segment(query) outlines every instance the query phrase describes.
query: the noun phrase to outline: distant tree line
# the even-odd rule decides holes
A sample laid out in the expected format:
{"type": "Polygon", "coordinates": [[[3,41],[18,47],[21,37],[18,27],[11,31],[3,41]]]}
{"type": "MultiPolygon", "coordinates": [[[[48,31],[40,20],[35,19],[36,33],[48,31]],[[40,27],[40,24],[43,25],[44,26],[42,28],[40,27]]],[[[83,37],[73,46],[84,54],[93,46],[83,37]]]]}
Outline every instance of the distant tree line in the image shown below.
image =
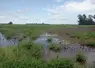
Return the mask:
{"type": "Polygon", "coordinates": [[[86,16],[84,13],[83,15],[79,14],[78,17],[79,26],[80,25],[95,25],[95,15],[90,15],[86,16]]]}

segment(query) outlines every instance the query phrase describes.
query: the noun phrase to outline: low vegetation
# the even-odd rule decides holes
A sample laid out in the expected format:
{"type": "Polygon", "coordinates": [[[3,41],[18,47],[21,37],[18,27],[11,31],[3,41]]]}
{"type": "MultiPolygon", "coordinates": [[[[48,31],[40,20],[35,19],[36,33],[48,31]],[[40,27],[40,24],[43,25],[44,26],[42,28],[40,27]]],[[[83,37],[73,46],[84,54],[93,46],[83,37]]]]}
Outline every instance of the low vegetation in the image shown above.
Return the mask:
{"type": "Polygon", "coordinates": [[[80,39],[84,39],[87,40],[85,39],[95,38],[95,32],[93,31],[89,31],[91,32],[75,32],[71,34],[70,33],[70,37],[79,39],[82,40],[80,39]]]}
{"type": "Polygon", "coordinates": [[[50,46],[48,46],[50,50],[57,52],[59,52],[61,49],[61,45],[52,43],[50,44],[48,45],[50,46]]]}

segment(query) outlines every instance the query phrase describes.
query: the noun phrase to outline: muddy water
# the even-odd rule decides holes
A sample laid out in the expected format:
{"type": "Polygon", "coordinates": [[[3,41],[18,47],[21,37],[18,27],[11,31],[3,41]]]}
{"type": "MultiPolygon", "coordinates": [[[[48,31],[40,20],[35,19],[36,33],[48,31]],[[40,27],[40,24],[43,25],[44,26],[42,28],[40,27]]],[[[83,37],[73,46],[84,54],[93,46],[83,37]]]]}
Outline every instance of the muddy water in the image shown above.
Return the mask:
{"type": "Polygon", "coordinates": [[[4,46],[11,45],[17,45],[17,40],[12,38],[13,39],[9,39],[9,40],[5,38],[5,36],[4,35],[0,33],[0,46],[4,46]]]}

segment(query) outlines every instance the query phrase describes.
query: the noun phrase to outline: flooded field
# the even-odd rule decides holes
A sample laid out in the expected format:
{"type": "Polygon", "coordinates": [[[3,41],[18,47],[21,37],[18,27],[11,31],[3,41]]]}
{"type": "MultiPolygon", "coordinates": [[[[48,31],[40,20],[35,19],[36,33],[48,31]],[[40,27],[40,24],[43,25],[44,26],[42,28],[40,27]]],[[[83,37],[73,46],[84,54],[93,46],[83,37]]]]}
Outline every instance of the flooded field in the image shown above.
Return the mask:
{"type": "MultiPolygon", "coordinates": [[[[86,66],[93,66],[95,61],[95,53],[94,40],[95,36],[94,38],[94,33],[93,31],[95,28],[88,27],[90,28],[85,27],[79,28],[80,27],[72,28],[74,27],[70,28],[66,27],[67,28],[61,28],[61,26],[56,28],[55,25],[53,28],[44,30],[43,29],[47,28],[45,27],[47,26],[35,26],[35,28],[34,30],[34,26],[27,26],[28,28],[23,27],[23,29],[17,29],[17,31],[15,31],[15,28],[17,27],[10,27],[12,28],[12,32],[10,33],[9,29],[8,31],[8,26],[6,26],[6,29],[4,33],[3,31],[5,28],[2,30],[1,28],[0,37],[0,45],[1,47],[0,52],[1,56],[0,54],[1,59],[3,56],[5,60],[7,56],[7,58],[6,63],[8,59],[8,63],[11,57],[11,60],[12,58],[11,62],[14,63],[13,60],[18,59],[22,62],[24,60],[29,60],[24,62],[27,63],[31,62],[32,65],[32,60],[34,60],[33,63],[35,62],[34,58],[38,60],[36,61],[39,62],[38,59],[43,59],[40,61],[44,61],[47,62],[54,59],[56,60],[60,58],[61,59],[71,59],[69,60],[74,61],[73,63],[75,64],[79,62],[76,62],[76,58],[78,54],[81,54],[86,57],[84,58],[80,56],[80,58],[86,59],[86,66]],[[85,43],[86,40],[88,43],[90,39],[91,43],[89,46],[85,44],[82,44],[85,43]],[[81,41],[82,41],[82,43],[78,42],[81,41]],[[84,30],[81,29],[83,28],[84,30]],[[79,32],[76,31],[78,30],[79,32]],[[74,42],[72,41],[75,40],[74,42]],[[15,48],[14,46],[15,44],[15,48]]],[[[19,62],[17,61],[16,61],[17,63],[19,62]]],[[[76,68],[78,66],[74,67],[76,68]]],[[[19,28],[21,27],[20,25],[19,28]]],[[[82,64],[77,64],[80,65],[82,64]]],[[[88,67],[83,67],[86,68],[88,67]]],[[[81,66],[80,68],[82,68],[81,66]]],[[[48,28],[48,25],[47,27],[48,28]]]]}
{"type": "MultiPolygon", "coordinates": [[[[78,43],[71,43],[67,44],[64,38],[63,40],[58,38],[58,35],[48,34],[50,33],[43,33],[45,34],[41,34],[38,38],[35,39],[37,40],[34,40],[35,45],[36,44],[40,44],[44,46],[43,54],[43,58],[45,58],[45,60],[53,59],[58,57],[63,58],[61,57],[68,58],[72,58],[76,57],[77,54],[80,53],[84,54],[87,58],[87,62],[89,63],[90,61],[90,63],[94,61],[95,61],[94,57],[95,59],[95,48],[92,48],[85,45],[84,46],[78,43]],[[51,43],[49,42],[47,41],[49,37],[50,38],[53,40],[50,42],[53,43],[61,45],[62,48],[61,48],[60,52],[55,52],[51,50],[49,50],[48,45],[51,43]]],[[[18,40],[17,39],[13,39],[7,40],[4,36],[4,35],[0,33],[0,45],[2,46],[17,45],[18,44],[18,40]]]]}

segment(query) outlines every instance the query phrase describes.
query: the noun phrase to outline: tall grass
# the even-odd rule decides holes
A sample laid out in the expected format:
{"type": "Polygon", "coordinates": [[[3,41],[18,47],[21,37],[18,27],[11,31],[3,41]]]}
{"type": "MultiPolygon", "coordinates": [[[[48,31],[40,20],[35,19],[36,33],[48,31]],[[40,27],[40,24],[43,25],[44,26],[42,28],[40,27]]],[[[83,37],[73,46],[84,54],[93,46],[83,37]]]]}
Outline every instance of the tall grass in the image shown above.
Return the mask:
{"type": "Polygon", "coordinates": [[[43,48],[39,46],[29,42],[28,42],[24,44],[21,44],[18,46],[13,47],[13,46],[4,47],[0,48],[0,68],[73,68],[73,62],[71,60],[61,59],[56,59],[45,62],[43,60],[41,54],[41,48],[43,48]]]}

